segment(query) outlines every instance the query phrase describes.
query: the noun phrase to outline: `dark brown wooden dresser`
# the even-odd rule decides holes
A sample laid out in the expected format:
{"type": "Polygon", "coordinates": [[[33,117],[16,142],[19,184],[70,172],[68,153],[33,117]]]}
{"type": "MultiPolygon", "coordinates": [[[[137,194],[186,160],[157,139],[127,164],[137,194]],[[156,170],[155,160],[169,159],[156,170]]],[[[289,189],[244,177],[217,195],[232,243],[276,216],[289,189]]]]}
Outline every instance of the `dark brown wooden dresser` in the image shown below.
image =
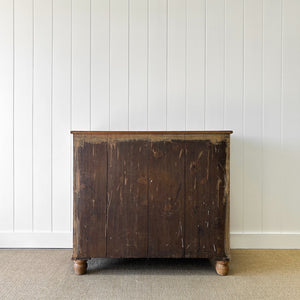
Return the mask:
{"type": "Polygon", "coordinates": [[[121,132],[73,131],[74,164],[73,249],[74,270],[76,274],[85,274],[87,267],[87,261],[91,258],[208,258],[214,261],[217,273],[224,276],[228,273],[229,249],[229,203],[230,177],[229,173],[230,139],[231,131],[163,132],[121,132]]]}

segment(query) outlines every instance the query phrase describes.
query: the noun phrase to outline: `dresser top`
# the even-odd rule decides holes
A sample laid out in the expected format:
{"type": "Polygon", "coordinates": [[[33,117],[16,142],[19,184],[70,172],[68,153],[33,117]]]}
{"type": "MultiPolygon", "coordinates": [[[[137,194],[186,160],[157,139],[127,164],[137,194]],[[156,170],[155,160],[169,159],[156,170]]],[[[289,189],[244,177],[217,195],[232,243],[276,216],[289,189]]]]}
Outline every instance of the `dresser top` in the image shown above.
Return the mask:
{"type": "Polygon", "coordinates": [[[156,135],[154,134],[163,135],[187,135],[191,134],[192,135],[199,134],[203,135],[204,134],[231,134],[234,132],[230,130],[223,130],[221,131],[71,131],[71,134],[82,134],[86,135],[90,134],[105,135],[113,135],[115,134],[120,135],[124,134],[125,135],[132,134],[132,135],[136,134],[139,135],[143,134],[148,135],[156,135]]]}

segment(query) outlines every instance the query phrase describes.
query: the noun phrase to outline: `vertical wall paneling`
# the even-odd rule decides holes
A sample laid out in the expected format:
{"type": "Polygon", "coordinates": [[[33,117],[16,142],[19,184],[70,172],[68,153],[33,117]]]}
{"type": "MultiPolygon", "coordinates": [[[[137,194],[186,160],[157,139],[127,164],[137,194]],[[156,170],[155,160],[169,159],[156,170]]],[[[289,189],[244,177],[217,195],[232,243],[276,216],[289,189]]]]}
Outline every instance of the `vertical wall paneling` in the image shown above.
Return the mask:
{"type": "Polygon", "coordinates": [[[52,108],[52,0],[45,0],[41,1],[34,1],[34,24],[33,37],[34,41],[33,72],[33,155],[33,231],[51,231],[51,207],[52,187],[51,183],[52,179],[51,169],[52,159],[51,147],[52,132],[51,128],[52,124],[52,116],[51,112],[52,108]]]}
{"type": "Polygon", "coordinates": [[[167,10],[167,0],[149,0],[149,32],[148,49],[149,53],[148,62],[149,69],[148,70],[148,130],[166,130],[166,90],[167,68],[167,63],[166,59],[167,53],[167,21],[168,17],[167,10]]]}
{"type": "Polygon", "coordinates": [[[224,0],[210,0],[206,2],[206,39],[207,43],[206,48],[206,86],[205,125],[205,129],[219,129],[223,128],[224,118],[223,112],[224,106],[224,70],[225,66],[224,53],[225,29],[224,0]]]}
{"type": "Polygon", "coordinates": [[[14,103],[13,80],[14,52],[13,48],[14,44],[13,35],[14,24],[13,2],[10,0],[0,1],[0,48],[1,48],[0,63],[0,128],[2,128],[2,132],[0,152],[0,208],[0,231],[13,231],[13,219],[14,179],[13,169],[14,163],[13,152],[13,113],[14,103]]]}
{"type": "Polygon", "coordinates": [[[129,130],[147,130],[147,100],[148,66],[148,48],[147,50],[148,42],[148,0],[131,0],[129,8],[129,109],[129,130]]]}
{"type": "Polygon", "coordinates": [[[14,21],[14,43],[15,51],[14,55],[15,59],[14,67],[14,156],[15,184],[14,188],[15,198],[14,208],[15,226],[15,231],[32,231],[32,134],[33,128],[32,124],[33,118],[32,112],[33,82],[33,6],[32,0],[15,0],[14,5],[15,10],[14,21]]]}
{"type": "Polygon", "coordinates": [[[231,230],[233,243],[258,246],[271,245],[294,247],[299,239],[300,227],[298,190],[300,162],[300,2],[296,0],[55,0],[1,0],[0,5],[0,123],[2,130],[0,153],[0,244],[9,247],[13,245],[34,246],[58,245],[70,246],[71,238],[65,238],[72,232],[72,140],[70,130],[210,130],[230,129],[234,131],[231,141],[231,230]],[[267,238],[260,244],[262,234],[267,238]]]}
{"type": "Polygon", "coordinates": [[[109,130],[109,0],[91,0],[91,126],[92,130],[109,130]]]}
{"type": "Polygon", "coordinates": [[[185,119],[186,111],[186,84],[185,80],[186,72],[185,67],[186,69],[186,1],[178,0],[174,0],[168,2],[168,43],[167,64],[168,68],[167,83],[167,130],[184,130],[186,125],[185,119]]]}
{"type": "Polygon", "coordinates": [[[284,165],[282,171],[283,177],[282,181],[283,191],[283,195],[281,200],[282,220],[282,232],[299,232],[300,227],[299,208],[299,187],[300,177],[299,173],[300,165],[300,87],[300,22],[300,2],[296,0],[283,0],[283,87],[282,120],[283,124],[282,131],[282,144],[284,165]]]}
{"type": "Polygon", "coordinates": [[[72,3],[72,130],[89,130],[91,125],[90,122],[91,107],[90,80],[91,76],[90,46],[90,0],[73,0],[72,3]]]}
{"type": "Polygon", "coordinates": [[[282,169],[281,147],[280,143],[281,131],[281,96],[282,94],[281,87],[282,72],[281,74],[282,64],[281,37],[281,1],[264,0],[263,15],[263,125],[263,167],[262,180],[263,184],[262,205],[262,228],[264,232],[280,231],[280,218],[281,214],[280,199],[282,198],[281,187],[281,182],[282,178],[281,173],[277,171],[282,169]],[[278,164],[275,163],[277,160],[278,164]]]}
{"type": "Polygon", "coordinates": [[[234,133],[231,140],[231,199],[231,231],[238,232],[243,228],[243,141],[243,87],[244,83],[243,76],[243,55],[244,51],[243,44],[243,36],[244,8],[243,1],[237,0],[226,0],[226,22],[225,26],[226,30],[225,34],[225,63],[226,67],[225,74],[225,101],[226,105],[224,108],[224,124],[226,129],[232,129],[234,133]]]}
{"type": "Polygon", "coordinates": [[[72,154],[70,131],[71,115],[71,58],[72,54],[71,47],[71,0],[53,0],[53,68],[52,72],[53,76],[52,119],[52,231],[69,231],[71,218],[70,201],[71,196],[70,191],[72,188],[70,174],[72,170],[70,165],[72,154]]]}
{"type": "Polygon", "coordinates": [[[128,130],[129,121],[128,118],[128,105],[129,95],[128,90],[129,74],[128,67],[129,53],[128,48],[130,47],[128,38],[129,20],[129,14],[130,0],[111,0],[110,3],[110,130],[128,130]]]}
{"type": "Polygon", "coordinates": [[[262,124],[263,95],[262,84],[263,60],[262,56],[263,52],[263,26],[263,13],[262,1],[258,0],[245,0],[245,26],[244,31],[245,35],[244,64],[245,69],[244,112],[244,135],[244,226],[244,231],[259,232],[262,230],[262,175],[263,171],[262,156],[262,124]]]}
{"type": "Polygon", "coordinates": [[[204,104],[205,98],[205,10],[205,0],[188,0],[186,3],[186,48],[186,130],[197,130],[204,129],[204,113],[205,109],[204,104]]]}

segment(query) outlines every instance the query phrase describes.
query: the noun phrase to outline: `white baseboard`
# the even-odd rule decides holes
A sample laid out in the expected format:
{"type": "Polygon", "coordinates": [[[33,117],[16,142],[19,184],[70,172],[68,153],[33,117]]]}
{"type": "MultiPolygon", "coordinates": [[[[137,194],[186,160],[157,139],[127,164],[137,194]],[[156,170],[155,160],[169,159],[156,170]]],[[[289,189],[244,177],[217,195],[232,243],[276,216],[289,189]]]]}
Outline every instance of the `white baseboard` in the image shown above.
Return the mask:
{"type": "Polygon", "coordinates": [[[0,248],[72,248],[72,233],[68,232],[0,232],[0,248]]]}
{"type": "MultiPolygon", "coordinates": [[[[0,248],[72,248],[72,233],[68,232],[16,232],[0,232],[0,248]]],[[[300,233],[284,233],[280,234],[274,233],[231,233],[230,242],[232,249],[300,249],[300,233]]]]}
{"type": "Polygon", "coordinates": [[[230,238],[230,244],[232,249],[300,249],[300,233],[231,233],[230,238]]]}

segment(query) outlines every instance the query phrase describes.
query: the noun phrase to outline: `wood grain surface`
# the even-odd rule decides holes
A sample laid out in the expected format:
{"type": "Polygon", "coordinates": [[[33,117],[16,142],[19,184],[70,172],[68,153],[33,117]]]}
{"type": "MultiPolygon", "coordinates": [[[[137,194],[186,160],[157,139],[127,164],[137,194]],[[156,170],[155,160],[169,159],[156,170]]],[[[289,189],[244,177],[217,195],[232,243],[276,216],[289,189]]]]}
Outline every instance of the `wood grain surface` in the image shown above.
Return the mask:
{"type": "Polygon", "coordinates": [[[133,143],[124,141],[120,142],[110,141],[108,149],[108,182],[107,205],[107,219],[106,223],[107,237],[107,257],[147,257],[147,158],[148,143],[143,140],[138,140],[133,143]]]}
{"type": "Polygon", "coordinates": [[[151,257],[184,257],[184,175],[184,141],[163,141],[161,142],[151,142],[149,160],[149,250],[148,255],[151,257]]]}
{"type": "Polygon", "coordinates": [[[74,259],[87,259],[91,257],[165,257],[213,258],[219,261],[229,260],[229,133],[177,132],[149,133],[133,132],[119,133],[98,132],[94,134],[87,132],[74,134],[74,259]]]}
{"type": "Polygon", "coordinates": [[[226,143],[222,142],[216,145],[207,141],[187,141],[186,144],[186,186],[185,235],[185,257],[200,257],[225,256],[224,248],[225,232],[225,218],[227,199],[225,194],[226,174],[226,143]]]}
{"type": "Polygon", "coordinates": [[[107,143],[104,142],[95,144],[89,143],[84,143],[82,147],[78,147],[78,142],[75,136],[74,143],[74,217],[73,221],[74,225],[74,239],[73,256],[82,258],[97,257],[104,257],[106,253],[105,223],[106,217],[106,199],[107,177],[107,143]]]}

